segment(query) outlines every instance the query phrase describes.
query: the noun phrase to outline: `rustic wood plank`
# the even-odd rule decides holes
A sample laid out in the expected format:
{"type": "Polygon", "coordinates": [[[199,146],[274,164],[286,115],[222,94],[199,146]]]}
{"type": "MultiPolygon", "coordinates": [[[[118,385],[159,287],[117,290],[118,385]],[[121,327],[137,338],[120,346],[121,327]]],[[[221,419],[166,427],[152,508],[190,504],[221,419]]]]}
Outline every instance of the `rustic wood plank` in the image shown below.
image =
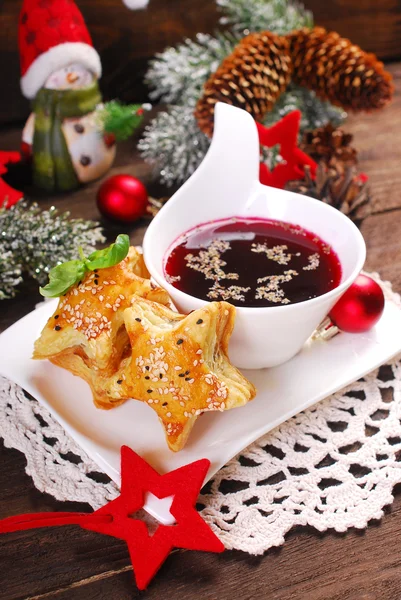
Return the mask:
{"type": "Polygon", "coordinates": [[[365,239],[367,246],[367,256],[366,269],[370,271],[378,271],[383,279],[391,281],[393,288],[399,293],[401,290],[401,210],[396,210],[367,218],[363,223],[361,227],[361,231],[365,239]]]}
{"type": "MultiPolygon", "coordinates": [[[[281,548],[271,550],[262,557],[254,557],[238,552],[227,552],[220,556],[193,552],[177,552],[170,557],[149,587],[145,597],[149,600],[157,600],[172,592],[175,600],[191,600],[195,598],[255,600],[259,598],[283,600],[394,600],[401,595],[401,560],[398,541],[401,534],[401,501],[398,496],[382,523],[375,522],[365,531],[351,531],[346,534],[327,533],[322,535],[310,528],[299,528],[288,534],[286,544],[281,548]]],[[[12,542],[5,547],[6,552],[11,552],[14,559],[24,554],[24,570],[18,577],[18,583],[10,584],[10,576],[0,588],[0,598],[6,600],[43,600],[50,598],[57,600],[91,600],[107,598],[119,600],[135,599],[142,596],[133,583],[132,572],[128,564],[124,565],[124,547],[118,541],[116,548],[103,545],[108,538],[87,536],[85,532],[64,527],[63,543],[56,532],[14,534],[12,542]],[[108,568],[98,573],[99,563],[106,564],[108,568]],[[91,570],[91,575],[82,578],[83,572],[91,570]],[[51,576],[58,587],[51,587],[51,576]]],[[[7,573],[15,576],[16,570],[7,573]]]]}
{"type": "Polygon", "coordinates": [[[354,135],[353,144],[359,152],[359,169],[367,173],[372,194],[372,212],[380,212],[401,207],[401,147],[395,133],[401,129],[401,65],[398,63],[387,67],[393,75],[396,90],[393,102],[386,108],[376,113],[350,114],[344,126],[345,129],[354,135]]]}
{"type": "Polygon", "coordinates": [[[330,0],[330,2],[323,2],[319,0],[303,0],[304,5],[313,11],[315,23],[323,26],[330,30],[338,31],[342,36],[347,37],[367,51],[376,53],[382,59],[396,59],[401,57],[401,49],[400,40],[401,34],[400,3],[396,0],[382,0],[378,2],[373,0],[330,0]]]}

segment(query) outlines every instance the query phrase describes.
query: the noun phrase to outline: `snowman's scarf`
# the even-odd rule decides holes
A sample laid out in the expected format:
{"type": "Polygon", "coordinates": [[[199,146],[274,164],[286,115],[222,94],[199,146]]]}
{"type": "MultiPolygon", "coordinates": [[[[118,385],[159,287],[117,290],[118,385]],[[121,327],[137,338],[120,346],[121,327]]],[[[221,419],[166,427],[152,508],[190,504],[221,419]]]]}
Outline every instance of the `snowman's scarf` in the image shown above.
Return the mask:
{"type": "Polygon", "coordinates": [[[33,176],[34,184],[40,188],[50,191],[66,191],[78,187],[79,183],[62,129],[62,123],[65,118],[77,118],[94,111],[97,105],[102,100],[97,81],[90,86],[79,90],[54,90],[42,88],[38,93],[33,103],[33,108],[35,115],[35,128],[33,140],[33,176]]]}

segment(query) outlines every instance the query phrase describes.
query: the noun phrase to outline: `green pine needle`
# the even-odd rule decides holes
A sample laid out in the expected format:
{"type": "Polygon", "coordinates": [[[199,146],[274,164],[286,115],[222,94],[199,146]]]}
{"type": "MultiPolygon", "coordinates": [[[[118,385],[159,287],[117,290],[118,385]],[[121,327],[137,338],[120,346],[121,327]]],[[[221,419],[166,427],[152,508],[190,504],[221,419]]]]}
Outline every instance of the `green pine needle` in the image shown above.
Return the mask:
{"type": "Polygon", "coordinates": [[[105,104],[99,115],[104,133],[114,134],[117,141],[123,141],[132,136],[134,132],[139,126],[143,119],[142,115],[137,113],[142,106],[138,104],[123,105],[116,99],[105,104]]]}

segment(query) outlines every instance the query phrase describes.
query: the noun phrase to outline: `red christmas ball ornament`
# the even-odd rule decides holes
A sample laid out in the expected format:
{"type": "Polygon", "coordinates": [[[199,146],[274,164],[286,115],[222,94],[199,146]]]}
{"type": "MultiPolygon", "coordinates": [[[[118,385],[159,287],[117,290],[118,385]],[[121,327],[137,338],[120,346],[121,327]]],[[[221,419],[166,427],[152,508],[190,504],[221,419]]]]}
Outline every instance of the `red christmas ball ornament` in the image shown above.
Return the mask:
{"type": "Polygon", "coordinates": [[[142,217],[146,212],[148,204],[148,194],[146,189],[142,182],[132,176],[123,174],[110,177],[100,186],[97,196],[97,205],[100,212],[103,216],[109,219],[125,223],[132,223],[142,217]]]}
{"type": "Polygon", "coordinates": [[[368,331],[378,322],[383,312],[385,303],[384,295],[381,287],[371,278],[365,275],[359,275],[355,281],[336,304],[328,316],[340,330],[350,333],[360,333],[368,331]]]}

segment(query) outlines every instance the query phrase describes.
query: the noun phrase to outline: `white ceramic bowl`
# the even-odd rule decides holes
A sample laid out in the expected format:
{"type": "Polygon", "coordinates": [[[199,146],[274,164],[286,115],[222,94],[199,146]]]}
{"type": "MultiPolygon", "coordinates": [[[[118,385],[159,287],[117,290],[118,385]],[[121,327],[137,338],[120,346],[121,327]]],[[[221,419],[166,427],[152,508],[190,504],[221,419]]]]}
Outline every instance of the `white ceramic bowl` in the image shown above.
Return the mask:
{"type": "Polygon", "coordinates": [[[146,264],[154,280],[167,290],[179,310],[186,313],[204,306],[205,301],[182,292],[167,282],[164,273],[164,263],[169,249],[179,236],[197,225],[234,216],[274,219],[298,225],[316,234],[331,246],[338,255],[342,268],[342,279],[339,286],[323,295],[300,303],[263,308],[237,307],[236,323],[229,347],[230,359],[239,368],[256,369],[274,366],[285,362],[297,354],[311,334],[359,274],[365,261],[366,249],[362,235],[352,221],[332,207],[312,198],[262,185],[259,181],[259,145],[256,125],[252,117],[245,111],[221,103],[216,106],[215,128],[212,144],[203,162],[192,176],[173,196],[149,225],[144,240],[144,256],[146,264]]]}

